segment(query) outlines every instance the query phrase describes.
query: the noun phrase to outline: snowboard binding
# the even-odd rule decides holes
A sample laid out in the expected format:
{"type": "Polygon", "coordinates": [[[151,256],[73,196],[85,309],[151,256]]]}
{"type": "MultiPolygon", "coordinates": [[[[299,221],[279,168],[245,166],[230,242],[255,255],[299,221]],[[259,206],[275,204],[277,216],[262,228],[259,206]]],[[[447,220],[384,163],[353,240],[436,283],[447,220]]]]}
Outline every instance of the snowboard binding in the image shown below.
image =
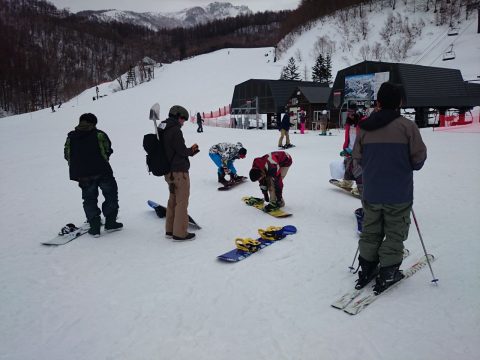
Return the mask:
{"type": "Polygon", "coordinates": [[[245,203],[250,206],[254,206],[260,204],[264,205],[264,200],[260,198],[253,197],[249,197],[246,201],[245,199],[245,203]]]}
{"type": "Polygon", "coordinates": [[[236,241],[235,242],[237,249],[243,251],[251,253],[258,251],[260,249],[261,243],[260,241],[250,238],[238,238],[234,240],[236,241]]]}
{"type": "Polygon", "coordinates": [[[278,240],[285,238],[287,234],[284,234],[282,230],[284,228],[274,226],[270,226],[266,229],[258,229],[259,234],[262,239],[267,240],[273,241],[278,240]]]}
{"type": "Polygon", "coordinates": [[[59,231],[58,235],[62,236],[65,235],[66,235],[75,231],[78,230],[78,226],[77,228],[73,223],[68,223],[59,231]]]}

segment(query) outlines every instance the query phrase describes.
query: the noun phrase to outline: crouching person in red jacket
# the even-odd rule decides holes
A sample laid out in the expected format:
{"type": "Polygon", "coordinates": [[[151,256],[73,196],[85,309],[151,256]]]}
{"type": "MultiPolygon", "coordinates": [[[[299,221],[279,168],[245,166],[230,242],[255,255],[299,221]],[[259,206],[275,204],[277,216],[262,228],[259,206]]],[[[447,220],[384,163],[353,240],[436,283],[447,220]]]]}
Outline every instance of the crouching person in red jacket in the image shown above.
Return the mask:
{"type": "Polygon", "coordinates": [[[249,173],[250,180],[254,182],[259,181],[260,188],[264,197],[265,201],[270,202],[265,207],[266,212],[283,207],[285,204],[283,197],[283,181],[292,163],[292,159],[290,155],[283,151],[275,151],[261,157],[255,158],[253,161],[252,167],[249,173]]]}

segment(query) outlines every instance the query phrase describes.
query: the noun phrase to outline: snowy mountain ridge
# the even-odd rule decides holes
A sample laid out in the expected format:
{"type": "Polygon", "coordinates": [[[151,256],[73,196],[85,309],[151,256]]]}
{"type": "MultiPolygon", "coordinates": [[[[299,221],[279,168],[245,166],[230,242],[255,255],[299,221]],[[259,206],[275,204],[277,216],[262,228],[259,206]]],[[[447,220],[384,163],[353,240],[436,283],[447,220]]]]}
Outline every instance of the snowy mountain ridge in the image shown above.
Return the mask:
{"type": "Polygon", "coordinates": [[[140,13],[132,11],[128,11],[112,9],[106,10],[91,10],[78,12],[78,14],[86,16],[90,19],[94,19],[104,22],[118,21],[146,27],[152,30],[158,30],[162,28],[189,27],[206,23],[213,20],[217,20],[245,14],[251,14],[252,12],[247,6],[243,5],[235,6],[228,2],[213,2],[204,7],[198,6],[187,8],[174,12],[144,12],[140,13]]]}

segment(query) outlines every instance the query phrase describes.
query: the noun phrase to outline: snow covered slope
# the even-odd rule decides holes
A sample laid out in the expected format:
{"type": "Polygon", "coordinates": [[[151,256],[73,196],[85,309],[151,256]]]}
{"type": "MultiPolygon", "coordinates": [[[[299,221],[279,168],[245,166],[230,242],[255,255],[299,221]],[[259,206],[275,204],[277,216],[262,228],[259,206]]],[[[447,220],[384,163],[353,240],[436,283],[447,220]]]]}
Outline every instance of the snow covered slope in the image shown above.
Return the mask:
{"type": "Polygon", "coordinates": [[[465,21],[465,12],[461,13],[459,20],[455,24],[458,30],[458,36],[448,36],[449,30],[449,25],[436,26],[436,16],[433,11],[425,12],[424,5],[410,0],[406,6],[403,1],[397,2],[396,10],[392,11],[389,7],[381,7],[382,1],[362,6],[363,22],[358,7],[338,12],[333,15],[321,19],[308,30],[299,35],[290,34],[278,47],[283,48],[285,44],[293,43],[282,54],[282,61],[286,64],[290,57],[294,57],[301,73],[303,79],[303,68],[307,68],[308,80],[311,80],[311,70],[318,55],[319,49],[322,49],[324,55],[328,52],[332,52],[332,73],[334,78],[337,71],[365,60],[393,62],[403,62],[421,65],[461,69],[465,80],[476,79],[480,74],[480,36],[477,32],[477,25],[478,19],[476,11],[469,14],[469,18],[465,21]],[[400,28],[405,28],[407,23],[413,33],[418,27],[420,31],[417,36],[412,38],[412,44],[405,53],[405,57],[401,57],[399,48],[405,45],[406,35],[400,32],[400,28]],[[388,48],[380,34],[383,28],[389,29],[396,26],[389,38],[390,44],[388,48]],[[452,44],[456,56],[454,60],[443,61],[443,55],[449,50],[452,44]],[[385,25],[388,19],[393,19],[388,26],[385,25]],[[415,3],[417,7],[416,12],[412,12],[415,3]],[[377,45],[378,52],[373,51],[377,45]],[[362,33],[363,28],[365,32],[365,38],[362,33]]]}
{"type": "MultiPolygon", "coordinates": [[[[147,113],[152,104],[159,101],[163,118],[171,105],[181,104],[192,112],[213,109],[230,102],[234,85],[250,78],[277,78],[283,64],[271,62],[271,49],[226,49],[162,67],[155,80],[125,91],[111,94],[107,83],[100,90],[109,96],[91,102],[96,89],[90,89],[52,113],[48,110],[0,119],[0,229],[0,358],[12,360],[37,359],[198,359],[368,359],[381,360],[420,359],[474,359],[479,355],[480,313],[479,263],[480,245],[479,201],[480,163],[473,160],[480,149],[478,123],[460,132],[421,130],[430,154],[423,170],[415,174],[415,209],[428,250],[438,257],[433,268],[441,283],[433,287],[428,270],[423,270],[354,318],[330,307],[331,301],[353,286],[354,276],[347,272],[357,246],[356,224],[353,212],[361,203],[328,184],[330,161],[338,158],[344,133],[335,131],[331,137],[320,137],[314,132],[290,135],[296,147],[290,151],[294,162],[285,182],[286,209],[295,216],[279,221],[242,204],[241,196],[260,194],[257,184],[247,183],[227,192],[218,192],[214,165],[208,157],[208,147],[220,141],[242,142],[248,150],[247,159],[235,162],[240,174],[246,175],[253,158],[276,149],[278,131],[247,131],[206,127],[203,134],[196,133],[196,127],[187,123],[183,129],[187,144],[199,143],[201,151],[191,162],[191,192],[189,212],[202,226],[194,242],[174,243],[164,237],[164,222],[145,204],[149,198],[165,204],[169,192],[163,179],[147,175],[142,140],[143,134],[154,130],[147,113]],[[63,156],[64,139],[84,112],[93,112],[99,119],[98,127],[109,134],[115,152],[110,159],[119,185],[120,217],[125,230],[95,239],[86,235],[61,248],[41,247],[40,242],[51,237],[67,222],[80,223],[84,218],[79,187],[68,179],[68,168],[63,156]],[[219,263],[215,256],[233,248],[235,237],[255,237],[258,227],[293,224],[299,232],[237,264],[219,263]]],[[[413,225],[406,246],[412,251],[404,266],[412,264],[423,252],[413,225]]],[[[468,62],[458,64],[463,73],[474,73],[468,62]]]]}

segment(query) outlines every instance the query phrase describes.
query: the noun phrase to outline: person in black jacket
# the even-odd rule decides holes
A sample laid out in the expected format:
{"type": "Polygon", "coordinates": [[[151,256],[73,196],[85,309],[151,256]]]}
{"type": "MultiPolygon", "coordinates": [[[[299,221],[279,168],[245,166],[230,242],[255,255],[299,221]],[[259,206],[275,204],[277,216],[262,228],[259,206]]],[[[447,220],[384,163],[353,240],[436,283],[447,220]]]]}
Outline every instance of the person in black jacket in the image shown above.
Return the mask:
{"type": "Polygon", "coordinates": [[[292,144],[290,143],[289,134],[289,130],[292,125],[290,122],[290,115],[293,115],[293,113],[287,113],[289,112],[285,113],[279,125],[279,130],[281,133],[278,143],[278,147],[282,149],[286,149],[292,147],[292,144]],[[284,136],[286,138],[286,142],[284,146],[281,144],[283,144],[283,140],[284,136]]]}
{"type": "Polygon", "coordinates": [[[168,185],[170,193],[166,212],[165,233],[167,238],[173,238],[174,241],[193,240],[195,237],[195,233],[188,233],[188,207],[190,191],[190,180],[189,173],[190,163],[189,158],[195,155],[200,151],[198,145],[194,144],[190,147],[186,147],[185,142],[181,128],[188,119],[189,115],[188,111],[183,107],[179,105],[175,105],[170,108],[168,118],[160,124],[164,131],[164,145],[167,158],[171,160],[170,172],[165,175],[165,180],[168,185]]]}
{"type": "Polygon", "coordinates": [[[197,124],[198,126],[197,131],[198,133],[203,132],[203,123],[204,121],[201,116],[199,112],[197,112],[197,124]]]}
{"type": "Polygon", "coordinates": [[[64,157],[68,161],[69,167],[70,179],[78,182],[79,186],[82,190],[83,206],[87,220],[90,225],[89,233],[97,238],[100,234],[101,220],[99,215],[103,212],[105,218],[105,231],[109,231],[122,230],[123,224],[116,221],[119,207],[118,202],[118,187],[115,179],[113,175],[113,171],[109,163],[109,158],[113,152],[110,140],[106,133],[96,128],[97,120],[96,115],[87,113],[80,116],[79,124],[74,131],[69,132],[64,147],[64,157]],[[97,204],[98,200],[98,188],[101,189],[105,200],[102,204],[102,211],[98,208],[97,204]]]}

